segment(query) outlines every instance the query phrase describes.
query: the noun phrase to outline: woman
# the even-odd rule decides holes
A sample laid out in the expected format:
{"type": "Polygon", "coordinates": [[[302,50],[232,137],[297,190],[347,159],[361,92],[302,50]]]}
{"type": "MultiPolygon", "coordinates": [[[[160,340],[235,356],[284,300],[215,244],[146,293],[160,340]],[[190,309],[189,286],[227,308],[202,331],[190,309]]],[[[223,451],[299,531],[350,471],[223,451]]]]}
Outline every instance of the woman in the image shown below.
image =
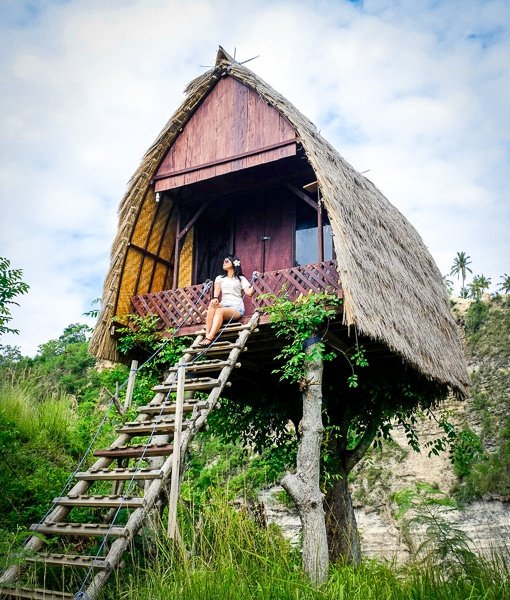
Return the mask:
{"type": "Polygon", "coordinates": [[[224,259],[223,264],[224,275],[220,275],[215,279],[214,286],[214,294],[212,299],[209,304],[206,319],[206,335],[200,344],[206,346],[211,344],[225,320],[236,320],[242,317],[245,311],[242,295],[242,292],[251,297],[255,290],[242,273],[240,260],[237,256],[229,255],[224,259]]]}

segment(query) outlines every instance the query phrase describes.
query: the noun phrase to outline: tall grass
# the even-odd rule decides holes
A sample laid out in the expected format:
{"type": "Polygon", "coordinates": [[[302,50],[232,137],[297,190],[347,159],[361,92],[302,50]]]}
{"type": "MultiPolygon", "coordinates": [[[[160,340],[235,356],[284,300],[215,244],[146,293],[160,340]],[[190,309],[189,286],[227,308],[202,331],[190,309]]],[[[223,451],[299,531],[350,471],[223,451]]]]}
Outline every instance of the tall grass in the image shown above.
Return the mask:
{"type": "Polygon", "coordinates": [[[46,395],[42,397],[37,397],[30,385],[25,382],[18,384],[5,384],[0,386],[0,416],[3,422],[8,423],[16,430],[21,438],[27,440],[36,440],[42,438],[58,444],[68,442],[73,432],[75,419],[69,397],[63,393],[46,395]]]}
{"type": "Polygon", "coordinates": [[[390,561],[366,560],[359,566],[332,565],[328,582],[319,588],[313,588],[300,566],[300,554],[285,541],[277,528],[266,529],[257,525],[241,511],[235,509],[217,494],[197,516],[188,508],[182,512],[180,523],[184,545],[173,544],[166,538],[164,527],[145,538],[145,553],[134,556],[131,568],[119,572],[115,583],[105,591],[104,598],[128,600],[155,600],[173,598],[196,600],[214,599],[239,600],[297,599],[374,600],[394,599],[399,600],[466,600],[471,599],[500,600],[510,597],[509,560],[501,554],[490,559],[479,558],[462,570],[446,571],[440,563],[428,562],[400,565],[390,561]]]}

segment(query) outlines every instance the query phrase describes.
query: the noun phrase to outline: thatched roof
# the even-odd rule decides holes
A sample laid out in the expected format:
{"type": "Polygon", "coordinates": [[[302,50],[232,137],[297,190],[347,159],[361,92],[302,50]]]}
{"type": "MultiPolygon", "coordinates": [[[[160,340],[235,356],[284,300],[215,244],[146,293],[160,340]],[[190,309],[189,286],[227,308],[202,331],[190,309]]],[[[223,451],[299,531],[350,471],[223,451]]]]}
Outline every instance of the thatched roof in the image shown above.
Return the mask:
{"type": "Polygon", "coordinates": [[[118,284],[121,266],[134,221],[134,216],[147,191],[151,181],[168,149],[194,111],[222,75],[228,74],[254,90],[266,101],[284,115],[295,128],[308,159],[315,172],[332,227],[339,274],[344,294],[344,320],[360,332],[382,342],[429,378],[449,385],[458,396],[464,396],[468,385],[464,356],[439,270],[416,230],[370,181],[350,166],[318,132],[315,126],[287,100],[247,68],[237,62],[220,48],[215,67],[192,81],[186,90],[186,97],[143,158],[140,166],[132,178],[119,210],[119,229],[113,245],[111,267],[105,282],[102,311],[91,344],[91,349],[96,355],[112,358],[109,328],[114,309],[112,299],[118,284]]]}

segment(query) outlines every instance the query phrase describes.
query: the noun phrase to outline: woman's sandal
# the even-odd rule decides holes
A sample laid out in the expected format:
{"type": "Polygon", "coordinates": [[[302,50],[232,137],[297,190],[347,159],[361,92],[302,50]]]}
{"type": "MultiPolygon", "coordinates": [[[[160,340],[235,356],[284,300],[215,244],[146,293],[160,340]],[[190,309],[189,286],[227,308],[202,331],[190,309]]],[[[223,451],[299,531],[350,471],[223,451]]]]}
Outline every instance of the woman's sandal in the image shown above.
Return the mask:
{"type": "Polygon", "coordinates": [[[206,337],[198,344],[201,346],[209,346],[212,342],[213,340],[210,339],[206,337]]]}

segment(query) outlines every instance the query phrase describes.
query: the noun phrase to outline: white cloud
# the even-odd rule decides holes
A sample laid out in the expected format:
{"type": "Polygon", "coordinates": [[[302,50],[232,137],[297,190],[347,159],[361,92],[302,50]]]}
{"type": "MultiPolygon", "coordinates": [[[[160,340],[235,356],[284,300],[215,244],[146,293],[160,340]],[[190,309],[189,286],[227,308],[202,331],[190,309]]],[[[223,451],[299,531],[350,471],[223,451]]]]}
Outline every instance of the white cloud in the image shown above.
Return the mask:
{"type": "Polygon", "coordinates": [[[183,86],[213,63],[218,43],[241,60],[261,56],[247,65],[301,109],[352,165],[367,174],[418,229],[443,273],[448,270],[457,250],[466,251],[473,259],[473,270],[492,277],[494,284],[509,268],[507,173],[509,157],[510,55],[510,5],[503,0],[460,2],[369,0],[345,3],[334,0],[259,0],[249,3],[238,0],[151,0],[87,0],[4,1],[0,8],[1,94],[0,148],[1,224],[0,255],[8,257],[33,287],[16,311],[13,325],[22,333],[1,343],[21,344],[24,352],[33,353],[39,344],[59,335],[67,324],[81,320],[92,299],[100,295],[116,224],[116,208],[142,155],[182,99],[183,86]]]}

